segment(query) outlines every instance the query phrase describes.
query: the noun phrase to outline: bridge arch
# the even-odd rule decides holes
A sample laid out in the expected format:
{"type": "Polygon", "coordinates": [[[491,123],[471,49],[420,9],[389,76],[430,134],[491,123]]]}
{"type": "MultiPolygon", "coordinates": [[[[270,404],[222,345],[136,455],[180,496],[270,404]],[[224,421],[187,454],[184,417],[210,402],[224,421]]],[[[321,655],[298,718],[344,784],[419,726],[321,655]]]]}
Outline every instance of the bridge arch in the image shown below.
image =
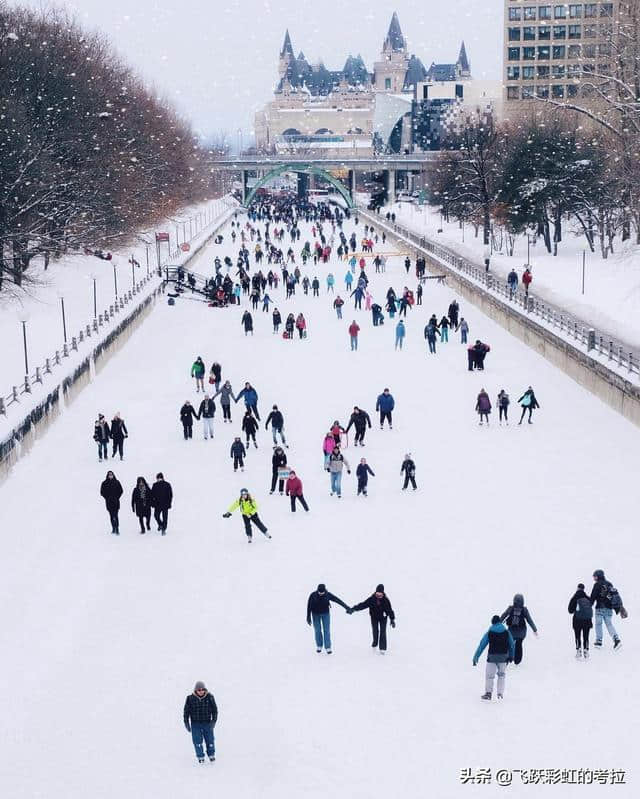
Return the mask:
{"type": "Polygon", "coordinates": [[[350,209],[355,207],[354,199],[341,181],[334,177],[329,172],[322,168],[310,163],[303,164],[297,163],[289,163],[280,165],[272,169],[256,182],[247,196],[243,206],[247,207],[250,205],[258,191],[271,180],[286,172],[292,172],[316,175],[323,178],[332,185],[345,201],[350,209]]]}

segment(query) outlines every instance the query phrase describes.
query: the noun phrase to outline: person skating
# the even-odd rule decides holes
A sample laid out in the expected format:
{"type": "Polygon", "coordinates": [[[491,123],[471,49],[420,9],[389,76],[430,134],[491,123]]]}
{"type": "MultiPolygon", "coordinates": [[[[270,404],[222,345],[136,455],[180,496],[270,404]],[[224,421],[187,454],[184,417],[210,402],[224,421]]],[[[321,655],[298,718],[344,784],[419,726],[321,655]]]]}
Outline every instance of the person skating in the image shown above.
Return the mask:
{"type": "Polygon", "coordinates": [[[334,301],[333,306],[336,311],[337,318],[342,320],[342,309],[344,302],[342,298],[338,295],[334,301]]]}
{"type": "Polygon", "coordinates": [[[521,424],[528,409],[528,423],[532,425],[532,416],[533,410],[540,407],[534,392],[534,391],[530,385],[518,401],[522,408],[521,416],[518,424],[521,424]]]}
{"type": "Polygon", "coordinates": [[[244,472],[244,459],[246,456],[246,451],[244,445],[239,437],[236,435],[230,449],[230,456],[233,460],[234,473],[240,468],[240,471],[244,472]]]}
{"type": "Polygon", "coordinates": [[[246,409],[251,411],[259,422],[260,420],[257,403],[258,403],[258,396],[257,392],[249,382],[246,382],[244,387],[240,392],[235,399],[236,404],[242,397],[244,400],[246,409]]]}
{"type": "Polygon", "coordinates": [[[385,592],[383,584],[378,584],[374,593],[360,603],[355,605],[351,608],[352,612],[356,612],[367,609],[369,610],[372,630],[372,642],[371,646],[375,648],[379,646],[380,654],[385,654],[387,647],[387,636],[386,632],[387,620],[389,620],[391,627],[395,629],[395,615],[388,597],[385,592]]]}
{"type": "Polygon", "coordinates": [[[264,535],[268,540],[272,537],[258,515],[258,507],[257,503],[251,496],[246,488],[242,488],[238,499],[231,505],[227,512],[223,513],[223,518],[229,518],[234,511],[239,508],[241,512],[248,543],[252,543],[252,532],[251,525],[254,524],[264,535]]]}
{"type": "Polygon", "coordinates": [[[277,334],[282,321],[280,312],[276,307],[272,314],[273,330],[273,334],[277,334]]]}
{"type": "Polygon", "coordinates": [[[503,417],[507,426],[508,426],[508,409],[510,402],[509,396],[504,389],[501,389],[497,397],[498,406],[499,410],[499,423],[501,426],[503,417]]]}
{"type": "Polygon", "coordinates": [[[180,409],[180,419],[183,426],[183,434],[185,440],[192,438],[193,420],[199,418],[195,410],[188,399],[180,409]]]}
{"type": "Polygon", "coordinates": [[[350,342],[351,350],[353,351],[358,349],[358,335],[360,328],[357,324],[354,319],[348,329],[349,334],[350,338],[350,342]]]}
{"type": "Polygon", "coordinates": [[[475,409],[479,416],[479,424],[483,425],[483,417],[485,420],[487,425],[489,425],[489,416],[492,407],[489,396],[485,389],[482,388],[478,395],[475,409]]]}
{"type": "Polygon", "coordinates": [[[202,419],[203,425],[203,434],[206,441],[209,437],[213,439],[214,435],[213,430],[213,423],[215,412],[215,402],[205,393],[204,397],[200,404],[198,412],[198,418],[202,419]]]}
{"type": "Polygon", "coordinates": [[[348,434],[350,428],[353,424],[355,431],[355,435],[354,446],[364,446],[364,441],[367,425],[371,430],[371,421],[367,412],[354,405],[353,413],[351,415],[345,432],[348,434]]]}
{"type": "Polygon", "coordinates": [[[458,326],[460,330],[461,334],[461,343],[466,344],[468,340],[469,326],[467,322],[464,317],[462,317],[458,326]]]}
{"type": "Polygon", "coordinates": [[[272,410],[267,417],[265,425],[265,429],[268,429],[270,423],[272,427],[272,436],[274,445],[277,445],[277,435],[279,435],[282,443],[287,449],[288,447],[284,434],[284,421],[282,412],[279,410],[277,405],[273,405],[272,410]]]}
{"type": "Polygon", "coordinates": [[[294,470],[291,470],[285,486],[285,494],[290,497],[291,511],[295,513],[296,507],[296,500],[300,502],[305,511],[308,512],[309,508],[307,503],[303,494],[303,487],[302,482],[294,470]]]}
{"type": "Polygon", "coordinates": [[[230,381],[226,380],[224,384],[220,388],[213,397],[213,400],[219,396],[221,397],[220,402],[223,413],[223,423],[231,422],[231,400],[237,401],[232,388],[230,381]]]}
{"type": "Polygon", "coordinates": [[[590,631],[593,625],[593,608],[591,600],[585,591],[585,587],[583,583],[579,583],[576,591],[571,598],[568,605],[568,611],[572,616],[572,625],[574,633],[576,652],[576,658],[584,657],[587,660],[589,656],[589,639],[590,631]]]}
{"type": "MultiPolygon", "coordinates": [[[[331,427],[331,432],[333,436],[336,445],[340,447],[342,444],[342,435],[346,436],[346,432],[345,428],[341,426],[338,420],[334,420],[334,421],[331,427]]],[[[347,442],[346,446],[348,446],[348,438],[347,442]]]]}
{"type": "Polygon", "coordinates": [[[396,326],[395,333],[395,350],[399,349],[402,350],[403,346],[404,339],[406,335],[406,330],[404,322],[401,318],[396,326]]]}
{"type": "Polygon", "coordinates": [[[146,530],[150,530],[150,523],[152,508],[152,500],[151,489],[144,477],[137,477],[136,485],[132,491],[131,502],[131,506],[132,510],[137,517],[140,525],[140,533],[144,535],[146,523],[146,530]]]}
{"type": "Polygon", "coordinates": [[[243,418],[242,425],[242,429],[246,437],[246,445],[248,448],[251,440],[253,440],[254,448],[258,447],[256,440],[256,433],[258,429],[258,423],[257,421],[249,409],[247,409],[243,418]]]}
{"type": "Polygon", "coordinates": [[[488,645],[488,652],[485,675],[485,693],[480,697],[484,700],[491,700],[494,680],[497,672],[497,693],[498,699],[503,699],[507,664],[513,660],[515,653],[515,643],[511,634],[500,620],[499,615],[493,615],[491,625],[480,641],[473,658],[473,663],[475,667],[483,651],[488,645]]]}
{"type": "Polygon", "coordinates": [[[613,641],[615,651],[621,647],[621,641],[612,622],[613,610],[621,614],[622,618],[626,617],[626,611],[622,605],[619,593],[606,578],[603,570],[597,569],[593,574],[594,583],[590,597],[592,604],[595,604],[595,640],[594,645],[597,649],[602,647],[603,637],[603,621],[613,641]]]}
{"type": "Polygon", "coordinates": [[[172,507],[173,495],[171,484],[165,480],[162,471],[156,474],[156,481],[153,485],[151,491],[151,498],[154,511],[154,518],[157,524],[158,530],[163,536],[166,534],[168,521],[168,511],[172,507]]]}
{"type": "Polygon", "coordinates": [[[477,339],[475,344],[468,348],[468,368],[471,372],[473,369],[484,370],[484,362],[486,355],[490,350],[490,346],[477,339]]]}
{"type": "Polygon", "coordinates": [[[295,326],[295,318],[293,313],[289,313],[285,321],[285,331],[289,339],[293,341],[293,333],[295,326]]]}
{"type": "Polygon", "coordinates": [[[513,268],[509,273],[507,278],[507,282],[509,291],[509,300],[513,299],[514,294],[517,292],[518,278],[517,272],[513,268]]]}
{"type": "Polygon", "coordinates": [[[196,390],[198,393],[201,389],[204,393],[204,384],[205,366],[202,359],[199,355],[194,363],[193,363],[191,371],[191,375],[196,381],[196,390]]]}
{"type": "Polygon", "coordinates": [[[512,605],[507,608],[500,618],[500,622],[505,622],[507,627],[513,638],[515,647],[513,660],[516,666],[522,661],[523,653],[523,645],[527,632],[527,625],[529,625],[537,637],[538,633],[537,628],[524,602],[524,598],[522,594],[515,594],[512,605]]]}
{"type": "Polygon", "coordinates": [[[124,439],[128,437],[128,431],[126,425],[119,412],[117,412],[112,420],[111,424],[112,454],[112,458],[114,458],[118,452],[121,461],[123,459],[123,451],[124,439]]]}
{"type": "Polygon", "coordinates": [[[283,494],[285,480],[288,475],[285,475],[287,464],[287,456],[281,446],[275,446],[272,457],[272,476],[270,494],[274,494],[276,487],[276,483],[278,483],[278,489],[281,496],[283,494]]]}
{"type": "Polygon", "coordinates": [[[332,653],[332,646],[330,628],[330,603],[334,602],[342,606],[349,615],[353,612],[346,603],[331,593],[327,591],[325,584],[321,583],[309,596],[307,606],[307,622],[309,626],[313,625],[317,653],[322,653],[323,646],[328,655],[332,653]]]}
{"type": "Polygon", "coordinates": [[[441,343],[448,343],[449,318],[444,314],[440,321],[439,325],[441,336],[441,343]]]}
{"type": "Polygon", "coordinates": [[[368,465],[365,458],[361,458],[360,463],[356,469],[357,485],[357,495],[363,494],[366,498],[367,494],[368,476],[375,476],[375,474],[368,465]]]}
{"type": "Polygon", "coordinates": [[[205,763],[203,740],[206,744],[207,756],[211,762],[215,761],[215,744],[214,729],[218,716],[218,709],[214,697],[207,690],[204,682],[199,681],[195,684],[193,693],[187,696],[184,707],[183,718],[186,730],[191,733],[192,739],[196,754],[199,763],[205,763]]]}
{"type": "Polygon", "coordinates": [[[437,324],[432,317],[424,328],[424,337],[427,341],[430,354],[436,354],[436,336],[440,336],[440,332],[438,329],[437,324]]]}
{"type": "Polygon", "coordinates": [[[94,429],[93,440],[97,443],[98,447],[99,463],[103,460],[108,460],[108,443],[111,437],[110,428],[103,414],[99,414],[97,420],[94,425],[94,429]]]}
{"type": "Polygon", "coordinates": [[[328,471],[329,459],[333,449],[336,445],[334,437],[330,430],[324,437],[322,446],[324,462],[324,469],[328,471]]]}
{"type": "Polygon", "coordinates": [[[211,367],[209,377],[209,383],[213,385],[217,394],[218,391],[219,393],[222,374],[222,367],[218,362],[214,362],[211,367]]]}
{"type": "Polygon", "coordinates": [[[107,472],[105,480],[101,483],[100,493],[105,501],[106,508],[110,518],[112,528],[111,533],[119,536],[119,520],[118,515],[120,507],[120,498],[123,492],[122,486],[115,476],[114,472],[110,470],[107,472]]]}
{"type": "Polygon", "coordinates": [[[306,336],[306,321],[303,314],[299,313],[296,319],[295,324],[296,328],[298,331],[300,340],[306,336]]]}
{"type": "Polygon", "coordinates": [[[251,313],[246,309],[241,319],[241,323],[243,326],[246,337],[250,332],[253,336],[253,319],[251,313]]]}
{"type": "Polygon", "coordinates": [[[380,429],[383,429],[384,421],[387,421],[390,429],[392,429],[392,412],[395,406],[395,402],[393,397],[390,393],[389,388],[385,388],[381,394],[377,396],[376,407],[376,411],[379,411],[380,415],[380,429]]]}
{"type": "Polygon", "coordinates": [[[454,299],[450,304],[448,310],[448,315],[449,319],[450,327],[457,329],[458,325],[459,303],[454,299]]]}
{"type": "Polygon", "coordinates": [[[341,481],[343,468],[346,467],[348,475],[351,473],[349,463],[340,451],[339,447],[335,446],[329,458],[328,470],[330,474],[330,496],[337,494],[338,498],[341,498],[341,481]]]}
{"type": "Polygon", "coordinates": [[[312,290],[312,296],[319,297],[319,293],[320,283],[316,275],[316,277],[314,277],[311,284],[312,290]]]}
{"type": "Polygon", "coordinates": [[[406,453],[406,454],[401,466],[401,477],[404,472],[404,483],[401,490],[406,490],[410,482],[414,491],[417,489],[415,478],[415,469],[416,471],[415,463],[412,458],[410,453],[406,453]]]}

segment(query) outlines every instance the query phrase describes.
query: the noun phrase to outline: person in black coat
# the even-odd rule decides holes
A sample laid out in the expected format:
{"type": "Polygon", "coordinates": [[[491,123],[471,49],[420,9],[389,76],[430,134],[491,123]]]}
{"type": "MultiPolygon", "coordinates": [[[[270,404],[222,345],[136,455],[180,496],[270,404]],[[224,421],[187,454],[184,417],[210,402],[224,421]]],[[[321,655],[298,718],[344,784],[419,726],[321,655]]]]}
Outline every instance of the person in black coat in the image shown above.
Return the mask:
{"type": "Polygon", "coordinates": [[[146,524],[146,530],[150,530],[150,522],[152,507],[152,500],[151,489],[143,477],[138,477],[131,498],[131,506],[139,521],[141,534],[145,534],[145,522],[146,524]]]}
{"type": "Polygon", "coordinates": [[[241,320],[241,324],[243,325],[245,331],[245,335],[248,335],[250,332],[253,336],[253,321],[251,313],[247,309],[244,313],[241,320]]]}
{"type": "Polygon", "coordinates": [[[537,628],[524,602],[524,598],[522,594],[515,594],[513,600],[513,604],[509,606],[501,616],[500,621],[505,623],[514,640],[515,647],[514,658],[514,664],[517,665],[521,662],[523,655],[522,646],[527,633],[527,625],[529,625],[536,636],[538,635],[537,628]]]}
{"type": "Polygon", "coordinates": [[[404,483],[401,490],[406,490],[410,482],[414,491],[417,489],[415,477],[416,466],[411,456],[411,453],[407,453],[401,465],[401,476],[404,472],[404,483]]]}
{"type": "Polygon", "coordinates": [[[243,473],[244,470],[244,459],[246,456],[246,451],[244,446],[241,441],[240,437],[235,437],[234,441],[231,446],[230,455],[233,460],[234,472],[237,472],[238,466],[243,473]]]}
{"type": "Polygon", "coordinates": [[[354,407],[353,411],[346,429],[347,434],[352,425],[355,427],[355,437],[354,446],[364,446],[364,440],[367,424],[370,429],[371,427],[371,421],[367,412],[355,406],[354,407]]]}
{"type": "Polygon", "coordinates": [[[167,529],[168,511],[171,508],[173,496],[171,484],[164,480],[163,473],[159,472],[156,476],[156,481],[151,489],[152,505],[154,509],[154,516],[155,520],[158,525],[158,531],[165,535],[167,529]]]}
{"type": "Polygon", "coordinates": [[[278,474],[279,470],[287,466],[287,456],[281,446],[275,446],[272,458],[272,476],[270,494],[275,493],[276,483],[278,481],[278,489],[281,496],[284,491],[284,478],[278,479],[278,474]]]}
{"type": "Polygon", "coordinates": [[[112,459],[118,451],[121,460],[123,460],[123,447],[124,439],[128,437],[128,431],[126,425],[119,412],[117,412],[112,420],[111,427],[112,451],[112,459]]]}
{"type": "Polygon", "coordinates": [[[203,740],[206,742],[207,754],[211,762],[215,761],[215,746],[214,729],[218,716],[218,710],[214,696],[207,691],[204,681],[197,681],[194,687],[194,692],[186,698],[183,714],[183,719],[186,730],[191,734],[197,758],[200,763],[204,762],[203,740]]]}
{"type": "Polygon", "coordinates": [[[200,404],[198,412],[198,418],[202,419],[203,423],[203,432],[205,441],[209,438],[213,439],[213,421],[216,409],[214,400],[210,398],[209,394],[205,393],[204,398],[200,404]]]}
{"type": "Polygon", "coordinates": [[[273,312],[272,316],[273,324],[273,333],[275,334],[279,332],[279,328],[282,321],[280,311],[276,308],[273,312]]]}
{"type": "Polygon", "coordinates": [[[572,624],[574,633],[576,650],[576,658],[584,657],[585,659],[589,657],[589,634],[592,627],[593,609],[591,600],[586,593],[584,584],[579,583],[576,591],[571,598],[568,605],[568,612],[573,614],[572,624]]]}
{"type": "Polygon", "coordinates": [[[313,623],[317,654],[322,652],[323,645],[328,655],[332,653],[332,647],[330,629],[330,602],[334,602],[342,606],[349,615],[353,612],[346,603],[336,596],[326,590],[325,584],[319,584],[316,590],[309,595],[307,606],[307,615],[306,620],[310,627],[313,623]]]}
{"type": "Polygon", "coordinates": [[[270,422],[272,426],[272,436],[274,445],[278,444],[276,437],[279,433],[282,444],[287,448],[288,448],[283,430],[284,426],[284,420],[282,412],[279,410],[277,405],[274,405],[266,420],[265,429],[268,429],[270,422]]]}
{"type": "Polygon", "coordinates": [[[114,471],[108,471],[105,480],[101,483],[100,494],[104,498],[107,510],[109,514],[112,527],[111,533],[119,536],[119,523],[118,514],[120,507],[120,498],[123,492],[122,486],[115,476],[114,471]]]}
{"type": "Polygon", "coordinates": [[[246,444],[248,448],[251,439],[252,439],[255,447],[257,448],[256,435],[258,428],[258,423],[250,410],[247,410],[243,418],[242,425],[242,429],[245,433],[246,437],[246,444]]]}
{"type": "Polygon", "coordinates": [[[188,399],[181,408],[180,411],[180,418],[183,426],[184,440],[192,439],[193,419],[199,418],[197,413],[188,399]]]}
{"type": "Polygon", "coordinates": [[[395,628],[395,615],[390,602],[385,592],[383,584],[378,584],[374,593],[362,602],[356,605],[351,608],[352,612],[368,609],[370,614],[373,640],[372,641],[372,647],[379,647],[382,655],[387,650],[386,626],[389,618],[391,627],[395,628]]]}
{"type": "Polygon", "coordinates": [[[95,423],[94,428],[93,440],[98,444],[99,461],[106,460],[108,459],[108,445],[111,435],[109,426],[103,414],[99,414],[98,419],[95,423]]]}

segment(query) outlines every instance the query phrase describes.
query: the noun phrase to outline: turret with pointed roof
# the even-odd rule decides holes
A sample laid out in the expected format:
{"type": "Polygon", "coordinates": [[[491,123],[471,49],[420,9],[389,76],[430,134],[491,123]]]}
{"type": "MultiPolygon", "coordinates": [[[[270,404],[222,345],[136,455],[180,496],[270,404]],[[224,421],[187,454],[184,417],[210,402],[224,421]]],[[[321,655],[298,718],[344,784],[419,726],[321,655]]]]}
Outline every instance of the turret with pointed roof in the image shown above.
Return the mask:
{"type": "Polygon", "coordinates": [[[470,77],[471,74],[470,65],[467,55],[464,41],[462,41],[457,61],[457,67],[458,65],[461,77],[470,77]]]}
{"type": "Polygon", "coordinates": [[[281,79],[286,75],[289,70],[291,65],[296,61],[288,29],[287,28],[284,40],[279,57],[279,65],[278,67],[279,75],[281,79]]]}
{"type": "Polygon", "coordinates": [[[383,51],[405,52],[407,48],[406,41],[402,33],[397,13],[394,10],[387,35],[383,45],[383,51]]]}
{"type": "Polygon", "coordinates": [[[294,53],[288,29],[287,28],[285,35],[284,42],[280,54],[281,58],[288,54],[289,56],[294,57],[294,53]]]}

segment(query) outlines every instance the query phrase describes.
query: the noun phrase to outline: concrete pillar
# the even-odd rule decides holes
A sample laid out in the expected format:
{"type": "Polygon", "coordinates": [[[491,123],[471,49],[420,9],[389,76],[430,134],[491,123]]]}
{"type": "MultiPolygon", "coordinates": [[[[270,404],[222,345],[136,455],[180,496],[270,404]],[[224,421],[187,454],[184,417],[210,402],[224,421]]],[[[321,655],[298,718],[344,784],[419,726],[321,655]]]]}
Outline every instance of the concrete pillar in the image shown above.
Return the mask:
{"type": "Polygon", "coordinates": [[[395,170],[388,169],[390,170],[384,170],[384,181],[386,197],[386,201],[390,204],[395,202],[396,198],[396,174],[395,170]]]}
{"type": "Polygon", "coordinates": [[[248,170],[244,169],[241,171],[242,197],[242,204],[245,205],[247,200],[248,192],[248,188],[247,184],[248,180],[248,170]]]}
{"type": "Polygon", "coordinates": [[[352,169],[353,170],[349,170],[348,176],[349,190],[352,200],[355,204],[356,182],[356,171],[352,169]]]}
{"type": "Polygon", "coordinates": [[[309,185],[309,176],[305,173],[297,173],[297,195],[299,199],[305,198],[308,193],[309,185]]]}

